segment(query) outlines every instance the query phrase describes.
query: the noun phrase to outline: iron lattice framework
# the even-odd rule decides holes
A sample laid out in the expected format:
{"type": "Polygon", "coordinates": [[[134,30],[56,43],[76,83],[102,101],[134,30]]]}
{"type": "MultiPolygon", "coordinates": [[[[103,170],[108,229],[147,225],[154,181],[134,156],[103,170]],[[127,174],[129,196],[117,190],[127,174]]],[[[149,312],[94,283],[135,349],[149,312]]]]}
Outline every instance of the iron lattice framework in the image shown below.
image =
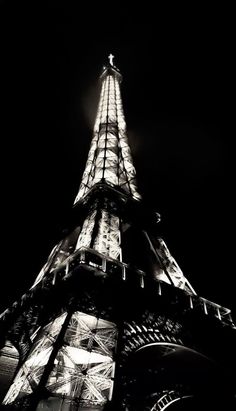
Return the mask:
{"type": "Polygon", "coordinates": [[[118,69],[113,66],[109,66],[104,69],[101,77],[102,81],[102,86],[99,104],[94,129],[93,136],[84,173],[78,194],[75,200],[75,203],[81,199],[96,183],[102,181],[113,186],[119,187],[129,195],[137,199],[141,198],[137,190],[136,181],[136,174],[131,155],[126,133],[126,125],[123,110],[120,89],[121,75],[118,69]]]}
{"type": "Polygon", "coordinates": [[[115,410],[139,410],[154,411],[169,408],[174,404],[200,405],[203,410],[203,403],[214,405],[214,389],[219,386],[223,394],[217,401],[233,398],[234,388],[231,382],[231,375],[236,360],[232,355],[235,342],[235,328],[231,318],[230,310],[198,296],[171,254],[156,228],[160,217],[146,206],[137,190],[136,175],[128,143],[120,90],[121,75],[110,54],[108,64],[103,70],[101,77],[101,92],[90,150],[79,190],[74,203],[71,220],[60,241],[56,244],[30,290],[1,315],[2,347],[6,341],[16,347],[19,353],[19,363],[13,380],[3,400],[2,408],[12,410],[51,410],[72,411],[89,409],[100,410],[110,407],[115,410]],[[216,368],[215,361],[220,357],[220,368],[216,368]]]}

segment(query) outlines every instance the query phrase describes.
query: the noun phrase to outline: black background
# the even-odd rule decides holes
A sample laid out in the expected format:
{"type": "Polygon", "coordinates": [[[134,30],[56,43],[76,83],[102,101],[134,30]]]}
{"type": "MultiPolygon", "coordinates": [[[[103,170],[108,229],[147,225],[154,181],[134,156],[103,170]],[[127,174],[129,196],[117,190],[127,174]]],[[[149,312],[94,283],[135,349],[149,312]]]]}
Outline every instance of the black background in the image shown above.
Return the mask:
{"type": "Polygon", "coordinates": [[[236,312],[234,279],[235,271],[233,213],[234,183],[230,157],[233,150],[234,127],[230,124],[235,115],[233,111],[235,96],[231,11],[206,5],[186,6],[156,3],[155,8],[147,3],[141,5],[112,2],[99,4],[76,2],[47,2],[33,5],[8,3],[1,2],[1,180],[1,238],[1,298],[0,305],[3,309],[22,294],[33,282],[45,260],[70,210],[78,190],[89,147],[99,94],[98,77],[109,53],[115,54],[115,63],[123,73],[122,94],[130,144],[137,172],[139,188],[144,198],[162,214],[160,232],[188,279],[199,294],[220,304],[230,307],[236,312]]]}

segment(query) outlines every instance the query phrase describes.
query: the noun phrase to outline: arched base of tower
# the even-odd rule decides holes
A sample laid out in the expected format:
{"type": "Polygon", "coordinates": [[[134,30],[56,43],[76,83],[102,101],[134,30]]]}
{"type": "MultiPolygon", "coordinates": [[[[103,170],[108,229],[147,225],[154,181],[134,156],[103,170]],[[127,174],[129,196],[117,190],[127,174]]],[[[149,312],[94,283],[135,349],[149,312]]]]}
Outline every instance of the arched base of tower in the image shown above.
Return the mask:
{"type": "Polygon", "coordinates": [[[132,354],[129,359],[126,366],[126,377],[124,380],[124,402],[127,411],[161,411],[167,409],[170,411],[186,410],[191,411],[199,410],[204,411],[215,409],[233,409],[233,399],[228,391],[227,384],[227,380],[221,369],[210,359],[200,353],[189,348],[175,344],[167,343],[153,343],[142,347],[132,354]]]}
{"type": "MultiPolygon", "coordinates": [[[[170,390],[172,391],[167,391],[151,406],[146,406],[144,409],[147,411],[165,411],[163,410],[172,411],[197,411],[202,410],[200,411],[220,410],[218,407],[220,404],[215,401],[215,398],[208,396],[190,396],[192,395],[186,396],[181,394],[176,391],[170,390]]],[[[225,403],[221,405],[227,405],[225,403]]],[[[221,409],[225,409],[223,406],[221,409]]]]}

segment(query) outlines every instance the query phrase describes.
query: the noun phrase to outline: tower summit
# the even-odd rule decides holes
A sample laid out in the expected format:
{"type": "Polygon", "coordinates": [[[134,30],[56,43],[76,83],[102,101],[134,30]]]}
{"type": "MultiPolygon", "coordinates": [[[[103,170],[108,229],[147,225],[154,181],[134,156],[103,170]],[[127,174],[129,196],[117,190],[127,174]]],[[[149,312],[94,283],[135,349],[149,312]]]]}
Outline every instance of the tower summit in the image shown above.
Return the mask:
{"type": "Polygon", "coordinates": [[[113,56],[110,52],[110,55],[108,57],[110,65],[113,66],[113,62],[114,54],[113,56]]]}
{"type": "Polygon", "coordinates": [[[88,191],[97,183],[102,182],[120,189],[131,197],[138,199],[141,198],[137,191],[136,180],[136,174],[131,155],[126,132],[126,124],[123,109],[120,88],[122,77],[118,69],[113,63],[114,56],[110,53],[109,58],[109,64],[102,69],[101,80],[102,84],[98,108],[93,132],[93,136],[84,173],[78,194],[75,200],[75,203],[85,196],[88,191]]]}
{"type": "Polygon", "coordinates": [[[3,399],[2,410],[58,411],[101,410],[109,409],[131,411],[172,409],[174,402],[191,410],[210,405],[213,409],[216,404],[229,407],[233,402],[235,388],[232,377],[235,366],[235,328],[231,318],[230,310],[197,295],[160,236],[151,211],[145,204],[138,191],[135,170],[128,142],[120,88],[122,77],[120,71],[114,64],[114,57],[111,53],[101,75],[101,90],[89,153],[79,190],[74,202],[71,220],[30,289],[0,316],[3,353],[5,343],[10,344],[16,348],[19,354],[19,362],[13,379],[3,399]]]}

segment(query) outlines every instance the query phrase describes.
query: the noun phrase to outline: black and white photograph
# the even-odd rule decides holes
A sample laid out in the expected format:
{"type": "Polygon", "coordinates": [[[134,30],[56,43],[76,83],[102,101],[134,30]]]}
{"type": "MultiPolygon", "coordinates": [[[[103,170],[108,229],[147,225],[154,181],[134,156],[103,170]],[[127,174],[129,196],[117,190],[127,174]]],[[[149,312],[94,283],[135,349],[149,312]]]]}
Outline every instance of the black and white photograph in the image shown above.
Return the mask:
{"type": "Polygon", "coordinates": [[[234,186],[234,119],[235,73],[232,11],[225,6],[193,4],[89,2],[50,1],[38,3],[0,1],[1,56],[0,75],[1,194],[2,218],[0,314],[0,409],[8,411],[123,411],[234,410],[236,405],[236,325],[234,242],[235,225],[234,186]]]}

